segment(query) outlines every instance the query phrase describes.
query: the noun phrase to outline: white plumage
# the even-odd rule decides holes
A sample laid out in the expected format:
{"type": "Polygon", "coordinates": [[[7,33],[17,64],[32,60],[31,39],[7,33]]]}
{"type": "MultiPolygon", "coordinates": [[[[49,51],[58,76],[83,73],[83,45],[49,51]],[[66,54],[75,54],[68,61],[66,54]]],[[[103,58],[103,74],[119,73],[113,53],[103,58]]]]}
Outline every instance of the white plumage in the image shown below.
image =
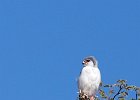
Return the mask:
{"type": "Polygon", "coordinates": [[[100,71],[98,68],[98,63],[96,59],[94,57],[90,56],[88,57],[86,57],[83,62],[83,68],[80,74],[78,81],[78,86],[79,92],[84,94],[88,96],[90,99],[90,100],[94,100],[93,99],[98,89],[101,82],[101,78],[100,71]]]}

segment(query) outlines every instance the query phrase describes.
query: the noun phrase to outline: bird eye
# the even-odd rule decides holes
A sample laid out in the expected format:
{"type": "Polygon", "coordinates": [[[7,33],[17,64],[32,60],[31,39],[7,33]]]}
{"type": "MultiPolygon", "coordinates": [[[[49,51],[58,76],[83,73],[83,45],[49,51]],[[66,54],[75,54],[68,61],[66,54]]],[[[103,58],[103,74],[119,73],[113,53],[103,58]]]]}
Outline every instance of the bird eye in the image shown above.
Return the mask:
{"type": "Polygon", "coordinates": [[[85,61],[90,62],[90,60],[88,59],[85,61]]]}

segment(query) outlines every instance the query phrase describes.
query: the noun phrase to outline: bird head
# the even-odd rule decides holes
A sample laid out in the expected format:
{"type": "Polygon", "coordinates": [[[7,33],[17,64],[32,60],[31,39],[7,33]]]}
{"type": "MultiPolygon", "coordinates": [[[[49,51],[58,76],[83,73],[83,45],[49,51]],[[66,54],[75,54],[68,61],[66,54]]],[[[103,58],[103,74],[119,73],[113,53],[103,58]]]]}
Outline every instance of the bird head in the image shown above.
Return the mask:
{"type": "Polygon", "coordinates": [[[82,63],[84,66],[90,66],[97,67],[98,63],[96,59],[94,58],[96,57],[90,56],[89,56],[85,58],[82,63]]]}

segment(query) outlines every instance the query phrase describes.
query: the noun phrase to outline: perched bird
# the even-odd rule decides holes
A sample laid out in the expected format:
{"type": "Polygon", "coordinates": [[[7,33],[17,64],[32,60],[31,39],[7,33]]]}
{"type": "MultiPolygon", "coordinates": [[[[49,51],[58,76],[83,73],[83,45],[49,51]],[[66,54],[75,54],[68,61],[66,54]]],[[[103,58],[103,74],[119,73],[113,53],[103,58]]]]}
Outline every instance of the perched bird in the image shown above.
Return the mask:
{"type": "Polygon", "coordinates": [[[83,65],[83,67],[81,71],[80,75],[78,79],[78,84],[79,94],[83,94],[86,95],[87,98],[90,98],[90,100],[94,100],[95,95],[99,88],[99,86],[101,82],[101,77],[100,70],[98,68],[98,63],[96,59],[92,56],[89,56],[85,58],[82,63],[83,65]]]}

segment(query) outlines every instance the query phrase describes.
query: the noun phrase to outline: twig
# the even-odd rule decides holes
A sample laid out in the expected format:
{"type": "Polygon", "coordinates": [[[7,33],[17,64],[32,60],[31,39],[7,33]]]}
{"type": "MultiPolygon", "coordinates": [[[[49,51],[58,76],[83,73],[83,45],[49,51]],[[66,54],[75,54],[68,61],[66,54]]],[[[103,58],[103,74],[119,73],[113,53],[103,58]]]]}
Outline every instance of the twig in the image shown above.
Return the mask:
{"type": "Polygon", "coordinates": [[[120,85],[120,88],[118,92],[116,92],[118,93],[114,95],[113,100],[114,100],[116,96],[120,94],[120,91],[123,89],[120,85]]]}
{"type": "Polygon", "coordinates": [[[136,90],[136,100],[138,100],[138,95],[136,90]]]}

